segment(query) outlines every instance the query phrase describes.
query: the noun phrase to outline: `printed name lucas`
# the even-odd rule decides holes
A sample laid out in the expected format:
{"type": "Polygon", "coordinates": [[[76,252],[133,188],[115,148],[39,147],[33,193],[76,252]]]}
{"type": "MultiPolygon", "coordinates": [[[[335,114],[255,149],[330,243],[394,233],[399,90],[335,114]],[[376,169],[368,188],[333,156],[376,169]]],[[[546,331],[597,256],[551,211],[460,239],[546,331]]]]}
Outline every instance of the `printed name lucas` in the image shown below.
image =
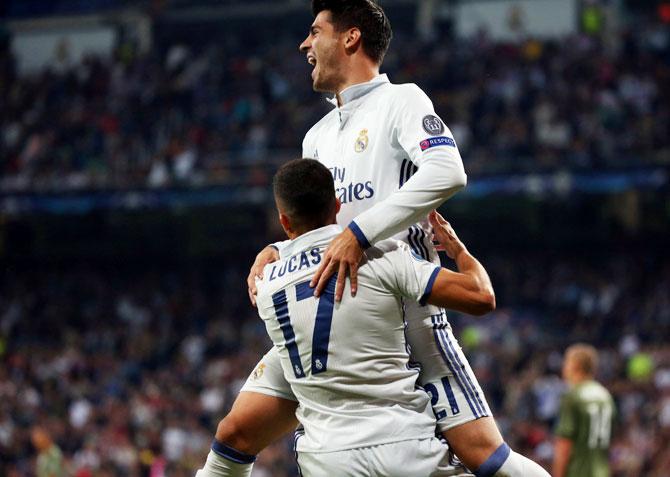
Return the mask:
{"type": "Polygon", "coordinates": [[[270,274],[269,281],[283,277],[287,272],[291,273],[317,265],[321,262],[321,250],[318,248],[312,248],[309,252],[303,251],[299,254],[293,255],[289,259],[282,262],[280,264],[274,265],[270,274]]]}

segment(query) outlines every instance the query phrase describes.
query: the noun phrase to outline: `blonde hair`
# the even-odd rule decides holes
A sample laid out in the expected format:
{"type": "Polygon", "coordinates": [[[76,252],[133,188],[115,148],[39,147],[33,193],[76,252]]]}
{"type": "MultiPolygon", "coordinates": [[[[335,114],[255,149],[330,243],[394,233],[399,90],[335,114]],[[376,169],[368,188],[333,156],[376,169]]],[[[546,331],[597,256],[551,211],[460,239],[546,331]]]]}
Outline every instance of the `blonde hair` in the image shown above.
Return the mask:
{"type": "Polygon", "coordinates": [[[578,369],[587,376],[594,376],[596,372],[598,364],[598,351],[591,345],[583,343],[577,343],[567,348],[566,353],[566,358],[573,359],[578,369]]]}

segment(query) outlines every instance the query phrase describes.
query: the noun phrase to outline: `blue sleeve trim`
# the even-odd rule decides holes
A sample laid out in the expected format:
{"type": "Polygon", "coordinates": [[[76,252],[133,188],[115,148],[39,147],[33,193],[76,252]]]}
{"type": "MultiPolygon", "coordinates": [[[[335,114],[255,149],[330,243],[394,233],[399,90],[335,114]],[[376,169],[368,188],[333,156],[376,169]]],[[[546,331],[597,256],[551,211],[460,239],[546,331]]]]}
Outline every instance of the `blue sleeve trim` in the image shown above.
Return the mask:
{"type": "Polygon", "coordinates": [[[211,448],[213,452],[222,457],[233,462],[240,464],[251,464],[255,462],[256,456],[243,453],[215,439],[212,444],[211,448]]]}
{"type": "Polygon", "coordinates": [[[442,267],[436,267],[433,271],[429,279],[423,294],[421,297],[419,302],[421,306],[425,305],[432,292],[433,286],[438,274],[442,267]]]}
{"type": "Polygon", "coordinates": [[[279,248],[274,244],[269,244],[269,248],[270,247],[276,250],[277,251],[279,251],[279,248]]]}
{"type": "Polygon", "coordinates": [[[504,441],[498,448],[474,473],[476,477],[493,477],[496,473],[500,469],[511,453],[511,449],[504,441]]]}
{"type": "Polygon", "coordinates": [[[348,226],[348,227],[355,235],[361,247],[364,249],[370,248],[371,245],[367,239],[358,225],[352,220],[348,226]]]}

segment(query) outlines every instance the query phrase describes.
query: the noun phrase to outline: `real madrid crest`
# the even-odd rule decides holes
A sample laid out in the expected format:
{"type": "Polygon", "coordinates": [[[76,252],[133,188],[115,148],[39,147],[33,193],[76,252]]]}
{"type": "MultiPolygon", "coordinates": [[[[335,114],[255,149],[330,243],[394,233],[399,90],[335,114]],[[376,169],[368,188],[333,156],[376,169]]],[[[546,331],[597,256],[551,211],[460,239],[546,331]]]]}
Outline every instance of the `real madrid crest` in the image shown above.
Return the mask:
{"type": "Polygon", "coordinates": [[[354,148],[357,153],[363,152],[367,147],[368,145],[368,130],[366,129],[362,129],[359,133],[359,134],[355,142],[355,146],[354,148]]]}
{"type": "Polygon", "coordinates": [[[260,363],[253,372],[252,377],[255,381],[256,380],[260,379],[263,375],[266,365],[262,363],[260,363]]]}

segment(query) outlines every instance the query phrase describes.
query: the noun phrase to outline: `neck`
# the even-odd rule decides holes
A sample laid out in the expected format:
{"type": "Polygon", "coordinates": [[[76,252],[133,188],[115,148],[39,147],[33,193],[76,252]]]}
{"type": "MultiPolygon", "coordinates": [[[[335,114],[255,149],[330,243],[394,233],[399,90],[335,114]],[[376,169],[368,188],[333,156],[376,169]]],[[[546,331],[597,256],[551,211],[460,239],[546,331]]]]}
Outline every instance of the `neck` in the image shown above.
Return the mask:
{"type": "Polygon", "coordinates": [[[338,104],[338,106],[342,106],[342,101],[340,95],[344,90],[354,85],[366,83],[370,81],[379,75],[379,69],[376,65],[374,68],[368,67],[358,71],[354,70],[338,88],[335,94],[338,104]]]}
{"type": "Polygon", "coordinates": [[[303,235],[316,229],[335,224],[336,222],[334,219],[333,221],[312,227],[313,226],[298,227],[285,232],[290,240],[294,240],[303,235]]]}
{"type": "Polygon", "coordinates": [[[310,229],[298,229],[298,230],[287,232],[287,235],[290,240],[294,240],[304,234],[312,230],[310,229]]]}
{"type": "Polygon", "coordinates": [[[570,380],[570,384],[571,386],[575,386],[580,384],[591,379],[592,379],[592,377],[588,375],[579,374],[579,375],[572,376],[570,380]]]}

